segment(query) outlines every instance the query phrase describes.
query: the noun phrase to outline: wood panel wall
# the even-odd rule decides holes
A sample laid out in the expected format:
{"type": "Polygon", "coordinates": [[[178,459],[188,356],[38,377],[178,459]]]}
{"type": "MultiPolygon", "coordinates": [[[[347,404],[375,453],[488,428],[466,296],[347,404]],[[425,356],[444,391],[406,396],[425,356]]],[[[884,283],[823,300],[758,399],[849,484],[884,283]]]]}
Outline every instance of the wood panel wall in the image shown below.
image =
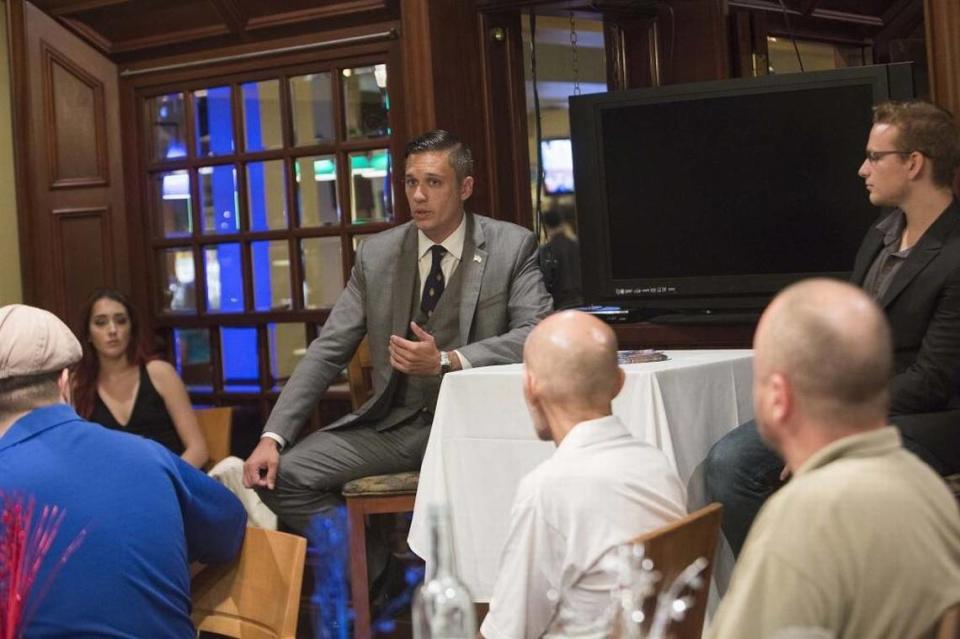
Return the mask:
{"type": "Polygon", "coordinates": [[[121,151],[117,70],[114,64],[28,2],[11,0],[7,3],[13,65],[14,139],[17,156],[19,218],[25,280],[25,300],[50,310],[75,327],[84,301],[91,290],[102,285],[129,289],[128,254],[121,151]]]}

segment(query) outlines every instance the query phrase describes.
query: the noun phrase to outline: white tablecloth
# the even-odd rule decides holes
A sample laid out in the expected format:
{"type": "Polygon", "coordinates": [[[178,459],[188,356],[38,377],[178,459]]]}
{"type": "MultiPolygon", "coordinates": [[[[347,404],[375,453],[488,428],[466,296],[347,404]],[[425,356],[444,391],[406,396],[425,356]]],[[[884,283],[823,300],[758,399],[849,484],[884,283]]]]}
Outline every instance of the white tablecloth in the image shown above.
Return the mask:
{"type": "MultiPolygon", "coordinates": [[[[477,601],[488,601],[493,589],[500,555],[509,528],[509,512],[520,478],[553,453],[554,443],[537,441],[522,395],[521,364],[468,370],[447,375],[443,380],[431,433],[423,462],[408,543],[413,551],[426,559],[430,551],[428,507],[432,502],[451,505],[457,571],[477,601]]],[[[668,351],[669,361],[624,366],[627,380],[612,407],[636,436],[661,448],[673,463],[682,480],[687,483],[691,508],[702,506],[702,487],[696,471],[714,442],[737,425],[752,418],[752,352],[748,350],[703,350],[699,351],[668,351]]]]}

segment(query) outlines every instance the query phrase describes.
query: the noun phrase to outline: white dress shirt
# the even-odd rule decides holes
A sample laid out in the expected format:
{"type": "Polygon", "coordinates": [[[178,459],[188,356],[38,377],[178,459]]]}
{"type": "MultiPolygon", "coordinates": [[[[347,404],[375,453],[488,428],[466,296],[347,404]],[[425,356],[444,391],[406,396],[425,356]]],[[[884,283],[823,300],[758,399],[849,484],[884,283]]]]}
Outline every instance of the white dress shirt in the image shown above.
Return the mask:
{"type": "Polygon", "coordinates": [[[615,566],[604,559],[616,554],[617,547],[685,515],[685,488],[662,451],[633,437],[615,415],[577,424],[560,443],[554,455],[522,479],[511,512],[511,523],[488,613],[480,630],[486,639],[513,639],[541,637],[545,634],[570,634],[596,627],[611,605],[610,593],[616,583],[615,566]]]}

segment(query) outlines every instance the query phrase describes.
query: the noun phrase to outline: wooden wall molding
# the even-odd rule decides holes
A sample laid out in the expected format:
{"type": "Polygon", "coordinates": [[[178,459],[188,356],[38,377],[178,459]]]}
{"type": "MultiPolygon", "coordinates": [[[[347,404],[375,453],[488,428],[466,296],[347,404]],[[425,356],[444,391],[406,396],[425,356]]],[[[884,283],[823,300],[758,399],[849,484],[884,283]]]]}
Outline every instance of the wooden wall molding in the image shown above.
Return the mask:
{"type": "MultiPolygon", "coordinates": [[[[107,155],[107,142],[104,87],[102,83],[53,47],[46,41],[41,39],[43,102],[48,134],[47,140],[48,176],[50,189],[55,189],[100,186],[109,186],[109,169],[107,155]],[[56,82],[54,75],[57,65],[91,90],[92,97],[93,121],[87,124],[93,126],[94,144],[92,149],[81,149],[94,155],[95,175],[64,177],[59,175],[61,163],[57,109],[65,106],[62,100],[58,100],[56,82]]],[[[74,118],[84,114],[74,113],[74,118]]]]}
{"type": "Polygon", "coordinates": [[[83,302],[93,289],[104,286],[116,287],[116,275],[113,257],[114,253],[112,241],[111,214],[109,206],[75,207],[51,210],[53,262],[56,275],[54,279],[56,306],[62,310],[61,315],[70,327],[77,326],[83,302]]]}
{"type": "MultiPolygon", "coordinates": [[[[298,23],[347,16],[357,13],[389,9],[386,0],[353,0],[351,1],[326,4],[322,6],[296,11],[279,13],[266,16],[252,18],[247,21],[246,28],[252,30],[289,25],[298,23]]],[[[405,4],[407,0],[402,0],[405,4]]]]}
{"type": "Polygon", "coordinates": [[[241,6],[234,0],[210,0],[217,12],[228,28],[232,33],[239,34],[243,32],[248,21],[248,17],[241,6]]]}
{"type": "Polygon", "coordinates": [[[38,297],[36,275],[29,243],[23,239],[32,236],[36,225],[32,219],[33,198],[29,186],[29,159],[30,150],[28,125],[30,109],[25,20],[25,0],[6,0],[6,10],[8,41],[7,45],[10,62],[11,104],[13,125],[12,135],[13,139],[18,229],[20,240],[20,259],[23,299],[26,304],[36,304],[38,297]]]}
{"type": "Polygon", "coordinates": [[[60,5],[48,11],[53,16],[68,15],[115,5],[121,5],[130,2],[130,0],[77,0],[79,1],[60,5]]]}
{"type": "Polygon", "coordinates": [[[200,54],[208,49],[253,42],[262,42],[297,35],[307,35],[320,29],[347,29],[398,17],[401,0],[326,0],[311,2],[299,0],[196,0],[191,3],[179,2],[170,7],[161,2],[137,2],[133,0],[78,0],[74,2],[59,0],[33,0],[34,4],[117,63],[153,59],[170,53],[169,49],[200,54]],[[156,29],[157,23],[165,25],[163,29],[156,29]]]}

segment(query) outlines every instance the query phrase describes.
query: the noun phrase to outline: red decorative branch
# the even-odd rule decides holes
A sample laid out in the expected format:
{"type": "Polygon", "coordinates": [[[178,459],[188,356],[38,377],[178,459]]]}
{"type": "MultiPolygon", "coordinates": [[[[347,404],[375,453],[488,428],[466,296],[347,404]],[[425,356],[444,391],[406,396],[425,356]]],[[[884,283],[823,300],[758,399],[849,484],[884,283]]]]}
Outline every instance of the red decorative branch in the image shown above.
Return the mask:
{"type": "Polygon", "coordinates": [[[48,591],[56,575],[85,537],[85,531],[81,531],[59,558],[37,593],[30,595],[44,559],[52,546],[66,512],[57,506],[44,506],[40,508],[38,520],[34,521],[35,502],[32,496],[26,499],[18,495],[8,495],[0,492],[0,584],[0,639],[19,639],[38,602],[48,591]]]}

